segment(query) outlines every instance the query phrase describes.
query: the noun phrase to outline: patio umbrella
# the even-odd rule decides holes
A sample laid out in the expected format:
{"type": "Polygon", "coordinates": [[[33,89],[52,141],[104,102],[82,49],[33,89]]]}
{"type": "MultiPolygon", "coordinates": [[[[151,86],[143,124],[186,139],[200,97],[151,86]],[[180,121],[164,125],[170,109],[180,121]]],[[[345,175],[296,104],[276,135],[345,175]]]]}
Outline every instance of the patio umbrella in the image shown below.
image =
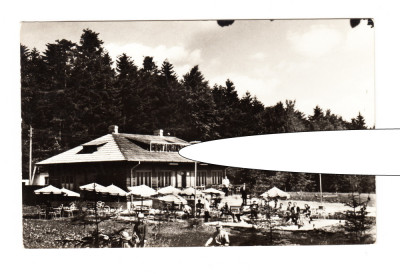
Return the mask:
{"type": "Polygon", "coordinates": [[[45,202],[47,206],[50,206],[50,202],[53,201],[58,201],[63,194],[61,190],[61,189],[55,187],[51,185],[49,185],[40,189],[35,190],[34,192],[37,196],[41,202],[45,202]]]}
{"type": "Polygon", "coordinates": [[[132,187],[128,187],[128,190],[130,190],[127,195],[132,195],[141,197],[145,197],[147,198],[157,194],[157,190],[156,192],[154,189],[143,184],[143,185],[136,186],[132,187]]]}
{"type": "Polygon", "coordinates": [[[80,194],[76,192],[63,188],[61,190],[64,195],[68,197],[80,197],[80,194]]]}
{"type": "Polygon", "coordinates": [[[94,200],[96,203],[98,199],[98,193],[100,193],[105,187],[97,183],[94,182],[89,184],[81,186],[80,187],[81,190],[85,191],[83,194],[84,198],[88,200],[94,200]]]}
{"type": "Polygon", "coordinates": [[[187,203],[187,201],[183,198],[178,195],[169,194],[169,195],[164,196],[156,198],[158,199],[158,200],[166,202],[172,202],[179,205],[179,204],[183,204],[186,205],[187,203]]]}
{"type": "Polygon", "coordinates": [[[88,185],[80,186],[81,191],[82,190],[91,191],[101,192],[105,187],[99,184],[94,182],[95,183],[86,184],[88,185]]]}
{"type": "Polygon", "coordinates": [[[207,189],[202,191],[203,193],[208,194],[223,195],[224,195],[224,192],[218,190],[213,188],[209,188],[207,189]]]}
{"type": "Polygon", "coordinates": [[[260,195],[264,198],[276,198],[274,197],[281,198],[285,198],[289,199],[290,197],[291,196],[287,193],[283,191],[276,187],[274,187],[262,194],[260,195]]]}
{"type": "Polygon", "coordinates": [[[43,188],[39,189],[38,189],[33,192],[36,194],[63,194],[61,190],[61,189],[55,187],[51,185],[49,185],[43,188]]]}
{"type": "Polygon", "coordinates": [[[180,192],[180,195],[193,196],[195,195],[196,192],[196,196],[198,195],[202,195],[203,193],[203,192],[199,190],[195,190],[193,187],[190,187],[186,188],[180,192]]]}
{"type": "Polygon", "coordinates": [[[127,192],[115,185],[112,184],[100,190],[101,193],[107,194],[115,196],[126,196],[127,194],[127,192]]]}
{"type": "Polygon", "coordinates": [[[181,192],[180,190],[172,186],[168,186],[163,188],[162,188],[157,191],[158,193],[159,194],[166,195],[170,194],[177,195],[181,192]]]}
{"type": "Polygon", "coordinates": [[[144,198],[148,198],[157,194],[157,193],[155,190],[148,186],[143,184],[143,185],[136,186],[132,187],[128,187],[128,190],[130,190],[127,195],[130,196],[136,196],[141,198],[142,204],[142,208],[143,206],[143,200],[144,198]]]}

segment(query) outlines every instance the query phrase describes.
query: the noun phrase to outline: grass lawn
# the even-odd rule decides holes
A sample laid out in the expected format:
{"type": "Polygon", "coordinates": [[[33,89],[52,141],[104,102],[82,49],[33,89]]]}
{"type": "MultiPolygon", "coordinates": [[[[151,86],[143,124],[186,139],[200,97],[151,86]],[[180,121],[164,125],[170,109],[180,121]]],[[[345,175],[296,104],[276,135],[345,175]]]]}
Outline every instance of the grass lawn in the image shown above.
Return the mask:
{"type": "MultiPolygon", "coordinates": [[[[262,229],[225,228],[229,234],[232,246],[277,245],[319,245],[342,244],[371,244],[375,242],[375,237],[373,232],[367,233],[359,240],[355,240],[351,233],[349,234],[339,227],[335,231],[323,230],[301,231],[274,231],[271,238],[269,231],[262,229]]],[[[69,218],[58,220],[23,219],[23,241],[25,248],[70,248],[75,246],[69,245],[63,246],[62,241],[65,238],[78,240],[90,235],[95,229],[94,225],[83,225],[73,224],[69,218]]],[[[190,221],[178,222],[148,223],[148,247],[185,247],[204,246],[205,243],[215,230],[215,228],[203,225],[192,226],[190,221]]],[[[111,233],[125,228],[130,234],[132,231],[132,223],[115,220],[106,220],[100,224],[100,228],[106,233],[111,233]]]]}
{"type": "MultiPolygon", "coordinates": [[[[232,246],[278,245],[327,245],[338,244],[342,245],[349,244],[374,244],[376,235],[375,216],[376,211],[375,204],[375,195],[371,195],[371,202],[372,206],[368,208],[369,215],[375,225],[360,238],[355,239],[354,235],[345,231],[342,225],[306,231],[293,230],[289,231],[274,230],[272,234],[265,228],[227,228],[232,246]]],[[[31,206],[23,206],[23,243],[25,248],[67,248],[76,247],[73,242],[63,243],[64,239],[79,240],[92,235],[95,230],[95,224],[81,224],[73,222],[71,218],[64,218],[56,220],[43,220],[37,219],[36,207],[31,206]]],[[[215,231],[214,227],[195,223],[191,221],[163,222],[159,223],[148,221],[147,247],[188,247],[203,246],[207,240],[215,231]]],[[[129,221],[110,219],[100,223],[98,228],[108,235],[124,229],[132,235],[133,224],[129,221]]],[[[343,204],[333,200],[323,202],[326,212],[343,212],[348,209],[343,204]]],[[[301,208],[305,202],[313,207],[317,207],[320,203],[313,200],[315,195],[311,195],[309,199],[293,197],[292,202],[296,201],[301,208]]],[[[282,201],[285,208],[288,201],[282,201]]],[[[236,197],[230,196],[234,201],[236,197]]]]}

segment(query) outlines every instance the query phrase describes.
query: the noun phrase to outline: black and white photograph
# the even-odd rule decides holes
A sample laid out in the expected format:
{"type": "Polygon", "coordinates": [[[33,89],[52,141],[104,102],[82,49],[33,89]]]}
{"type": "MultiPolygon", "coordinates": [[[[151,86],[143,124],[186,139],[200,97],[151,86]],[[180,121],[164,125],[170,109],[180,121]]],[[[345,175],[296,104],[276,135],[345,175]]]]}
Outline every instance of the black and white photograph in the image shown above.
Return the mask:
{"type": "MultiPolygon", "coordinates": [[[[240,168],[195,161],[181,156],[178,152],[185,147],[209,141],[247,136],[317,131],[375,130],[375,22],[373,18],[310,19],[267,19],[120,21],[26,21],[21,23],[20,35],[22,200],[23,245],[25,249],[82,248],[144,248],[234,246],[353,245],[370,245],[376,243],[376,184],[374,175],[328,174],[240,168]]],[[[303,155],[324,160],[328,155],[303,155]]]]}

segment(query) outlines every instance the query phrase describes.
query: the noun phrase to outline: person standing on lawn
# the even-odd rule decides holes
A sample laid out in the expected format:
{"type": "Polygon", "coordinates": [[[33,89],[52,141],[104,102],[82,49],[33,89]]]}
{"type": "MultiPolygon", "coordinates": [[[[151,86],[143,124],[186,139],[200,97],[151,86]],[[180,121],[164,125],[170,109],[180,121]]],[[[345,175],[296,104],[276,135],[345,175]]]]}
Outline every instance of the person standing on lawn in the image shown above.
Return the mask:
{"type": "Polygon", "coordinates": [[[205,245],[207,247],[211,245],[212,246],[229,246],[230,243],[228,234],[226,231],[222,229],[222,227],[220,223],[217,223],[216,227],[216,231],[213,235],[213,236],[209,238],[205,245]]]}
{"type": "Polygon", "coordinates": [[[208,200],[206,199],[204,199],[204,221],[207,222],[208,222],[208,221],[210,217],[210,204],[208,200]]]}
{"type": "Polygon", "coordinates": [[[222,181],[223,189],[224,194],[225,192],[225,196],[228,196],[229,195],[229,191],[230,183],[228,178],[227,177],[226,175],[225,177],[222,181]]]}
{"type": "Polygon", "coordinates": [[[138,216],[138,220],[135,225],[133,231],[134,234],[136,234],[139,240],[138,245],[138,247],[144,247],[146,242],[147,226],[145,222],[144,221],[144,215],[143,213],[139,213],[138,216]]]}
{"type": "Polygon", "coordinates": [[[242,198],[243,204],[243,205],[247,205],[247,191],[246,186],[244,183],[240,190],[242,198]]]}
{"type": "Polygon", "coordinates": [[[276,197],[273,198],[274,204],[274,209],[278,208],[277,207],[278,202],[278,198],[276,197]]]}
{"type": "Polygon", "coordinates": [[[297,224],[299,217],[300,213],[300,209],[297,205],[295,201],[293,204],[293,208],[292,206],[291,211],[292,220],[295,225],[297,225],[297,224]]]}

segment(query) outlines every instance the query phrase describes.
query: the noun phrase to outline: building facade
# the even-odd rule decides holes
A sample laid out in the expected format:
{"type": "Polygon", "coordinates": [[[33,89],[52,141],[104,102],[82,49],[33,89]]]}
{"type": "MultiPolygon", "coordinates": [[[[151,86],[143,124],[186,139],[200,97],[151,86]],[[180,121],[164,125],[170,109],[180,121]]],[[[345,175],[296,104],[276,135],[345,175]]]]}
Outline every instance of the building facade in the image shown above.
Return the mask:
{"type": "Polygon", "coordinates": [[[195,178],[195,162],[179,155],[178,151],[191,143],[172,136],[164,136],[162,130],[155,131],[154,135],[149,135],[118,133],[117,126],[111,133],[37,163],[40,169],[48,173],[48,183],[57,187],[63,187],[73,190],[79,190],[79,186],[94,182],[107,186],[113,184],[127,190],[127,187],[144,184],[156,189],[170,185],[179,188],[191,187],[204,188],[211,186],[215,187],[221,184],[224,171],[224,167],[202,163],[197,163],[197,184],[195,178]]]}

